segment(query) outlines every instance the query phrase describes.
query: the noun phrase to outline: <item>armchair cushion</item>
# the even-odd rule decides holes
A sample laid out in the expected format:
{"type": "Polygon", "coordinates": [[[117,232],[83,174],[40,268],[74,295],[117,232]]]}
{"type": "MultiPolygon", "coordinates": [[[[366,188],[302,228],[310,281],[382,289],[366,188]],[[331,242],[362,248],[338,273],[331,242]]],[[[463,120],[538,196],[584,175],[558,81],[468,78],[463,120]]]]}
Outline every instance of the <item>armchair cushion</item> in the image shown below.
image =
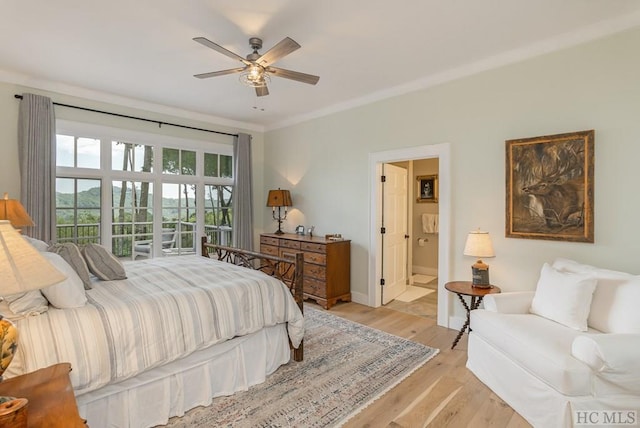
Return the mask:
{"type": "Polygon", "coordinates": [[[548,319],[531,314],[506,314],[496,313],[486,310],[473,310],[471,314],[472,335],[479,337],[499,352],[506,355],[519,366],[536,375],[539,379],[563,394],[574,395],[586,395],[590,393],[592,380],[591,371],[586,365],[571,357],[570,348],[573,341],[580,332],[548,319]]]}
{"type": "Polygon", "coordinates": [[[592,298],[597,283],[593,275],[588,273],[578,273],[562,272],[545,263],[542,268],[540,277],[531,306],[530,312],[562,324],[573,329],[581,331],[587,331],[587,320],[590,310],[592,298]]]}
{"type": "Polygon", "coordinates": [[[640,334],[610,334],[599,334],[579,335],[573,341],[571,348],[572,356],[586,364],[596,373],[598,377],[610,384],[614,384],[630,393],[640,394],[640,334]]]}

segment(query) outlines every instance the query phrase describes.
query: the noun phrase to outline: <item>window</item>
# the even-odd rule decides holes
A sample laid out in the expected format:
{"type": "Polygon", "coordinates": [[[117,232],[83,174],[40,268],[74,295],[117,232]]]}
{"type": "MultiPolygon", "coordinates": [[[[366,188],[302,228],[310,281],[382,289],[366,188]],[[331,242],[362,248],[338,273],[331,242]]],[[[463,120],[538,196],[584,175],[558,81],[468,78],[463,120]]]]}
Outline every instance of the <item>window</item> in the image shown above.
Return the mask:
{"type": "Polygon", "coordinates": [[[100,168],[100,141],[94,138],[76,137],[65,135],[57,135],[56,142],[56,148],[57,166],[98,169],[100,168]]]}
{"type": "Polygon", "coordinates": [[[153,183],[147,182],[123,181],[112,181],[112,215],[111,219],[112,229],[112,252],[120,257],[135,257],[139,255],[146,257],[152,256],[151,245],[153,238],[153,210],[152,205],[153,183]]]}
{"type": "Polygon", "coordinates": [[[153,172],[153,146],[130,143],[118,141],[112,141],[112,148],[111,152],[112,162],[112,170],[117,171],[153,172]]]}
{"type": "Polygon", "coordinates": [[[107,246],[118,257],[136,259],[197,253],[199,245],[199,237],[206,234],[212,242],[231,244],[232,232],[233,159],[231,142],[203,142],[58,120],[57,150],[56,211],[58,240],[79,243],[95,242],[107,246]]]}
{"type": "Polygon", "coordinates": [[[99,243],[101,236],[100,230],[101,218],[101,181],[93,179],[82,179],[57,177],[56,182],[56,237],[58,242],[75,242],[79,244],[94,243],[99,243]]]}
{"type": "Polygon", "coordinates": [[[163,166],[163,173],[168,174],[196,175],[196,152],[194,151],[169,148],[164,148],[162,160],[163,166]]]}
{"type": "Polygon", "coordinates": [[[162,225],[163,233],[168,235],[173,231],[174,240],[163,239],[163,247],[162,251],[166,254],[181,254],[196,253],[198,240],[196,235],[196,184],[189,184],[163,183],[162,192],[162,225]]]}
{"type": "Polygon", "coordinates": [[[207,177],[217,177],[232,178],[233,176],[232,172],[233,168],[232,160],[232,156],[221,155],[210,153],[205,153],[204,158],[204,169],[205,167],[204,175],[207,177]]]}
{"type": "Polygon", "coordinates": [[[215,243],[221,245],[231,245],[232,217],[232,210],[231,206],[232,198],[232,186],[210,185],[206,185],[204,202],[205,210],[205,231],[209,242],[215,243]]]}

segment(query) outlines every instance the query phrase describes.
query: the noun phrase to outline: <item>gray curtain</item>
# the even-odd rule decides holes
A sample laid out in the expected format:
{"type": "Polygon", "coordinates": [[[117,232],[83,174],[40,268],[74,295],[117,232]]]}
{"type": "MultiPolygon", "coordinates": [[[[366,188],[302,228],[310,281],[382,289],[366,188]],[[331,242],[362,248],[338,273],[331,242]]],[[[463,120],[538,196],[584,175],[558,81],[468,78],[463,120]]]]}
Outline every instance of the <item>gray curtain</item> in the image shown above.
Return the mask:
{"type": "Polygon", "coordinates": [[[35,223],[35,227],[25,228],[24,233],[35,238],[48,242],[55,238],[55,217],[54,213],[55,199],[55,161],[56,139],[54,107],[50,98],[32,94],[23,94],[19,112],[18,129],[18,140],[21,186],[20,201],[35,223]]]}
{"type": "Polygon", "coordinates": [[[234,140],[233,154],[234,164],[234,172],[235,182],[233,194],[233,242],[235,247],[248,250],[253,250],[252,182],[251,141],[251,135],[241,133],[234,140]]]}

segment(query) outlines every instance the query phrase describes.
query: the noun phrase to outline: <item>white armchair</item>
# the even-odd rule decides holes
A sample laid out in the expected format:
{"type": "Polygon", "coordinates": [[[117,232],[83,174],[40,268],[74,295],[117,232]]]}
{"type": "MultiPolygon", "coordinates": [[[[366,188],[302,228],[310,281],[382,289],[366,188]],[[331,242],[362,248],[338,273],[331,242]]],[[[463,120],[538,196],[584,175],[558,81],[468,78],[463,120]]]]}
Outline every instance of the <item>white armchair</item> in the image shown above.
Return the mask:
{"type": "MultiPolygon", "coordinates": [[[[142,240],[136,241],[134,243],[133,259],[135,260],[137,256],[141,256],[149,258],[153,258],[153,240],[142,240]]],[[[175,247],[177,236],[177,231],[172,228],[162,228],[162,250],[170,249],[175,247]]]]}
{"type": "MultiPolygon", "coordinates": [[[[484,309],[471,312],[472,331],[469,336],[467,367],[484,383],[535,427],[574,427],[587,412],[595,412],[592,417],[604,417],[605,412],[618,412],[631,411],[640,416],[640,313],[635,306],[640,299],[640,276],[604,270],[559,258],[553,265],[554,271],[566,274],[566,282],[586,277],[596,282],[595,291],[588,295],[586,327],[578,329],[562,322],[562,318],[556,319],[536,313],[534,300],[538,297],[544,277],[542,273],[536,291],[516,292],[489,295],[484,298],[484,309]]],[[[570,311],[571,299],[561,300],[563,289],[573,287],[564,282],[554,282],[551,303],[555,310],[565,308],[570,311]]]]}

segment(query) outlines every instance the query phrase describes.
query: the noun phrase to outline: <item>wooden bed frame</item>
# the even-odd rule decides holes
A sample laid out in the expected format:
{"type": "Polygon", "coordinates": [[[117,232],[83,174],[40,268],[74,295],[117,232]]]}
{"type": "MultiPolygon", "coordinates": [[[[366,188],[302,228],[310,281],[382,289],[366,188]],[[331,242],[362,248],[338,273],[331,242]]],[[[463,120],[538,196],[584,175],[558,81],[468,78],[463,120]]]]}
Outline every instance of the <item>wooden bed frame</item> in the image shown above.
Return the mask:
{"type": "MultiPolygon", "coordinates": [[[[211,244],[207,242],[207,236],[201,238],[202,256],[219,260],[256,270],[259,270],[282,281],[290,290],[301,312],[303,312],[303,274],[304,256],[302,252],[295,253],[295,258],[291,259],[283,258],[242,249],[211,244]]],[[[303,340],[297,349],[293,348],[293,359],[298,362],[303,360],[303,340]]]]}

